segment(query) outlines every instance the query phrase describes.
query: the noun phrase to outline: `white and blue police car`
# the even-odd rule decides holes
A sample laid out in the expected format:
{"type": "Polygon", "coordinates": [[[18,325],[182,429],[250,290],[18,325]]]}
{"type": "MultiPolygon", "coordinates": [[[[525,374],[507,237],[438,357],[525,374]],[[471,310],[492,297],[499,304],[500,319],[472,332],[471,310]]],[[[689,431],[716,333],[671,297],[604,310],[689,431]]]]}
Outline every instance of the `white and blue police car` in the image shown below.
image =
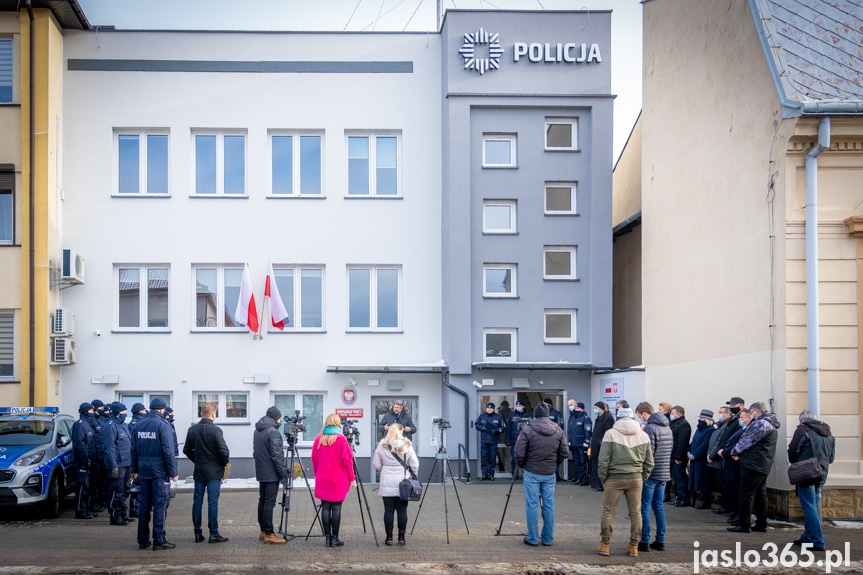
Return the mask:
{"type": "Polygon", "coordinates": [[[76,470],[73,463],[72,428],[75,418],[59,413],[58,407],[0,407],[0,506],[39,506],[44,516],[53,518],[58,516],[60,503],[63,497],[75,488],[76,470]]]}

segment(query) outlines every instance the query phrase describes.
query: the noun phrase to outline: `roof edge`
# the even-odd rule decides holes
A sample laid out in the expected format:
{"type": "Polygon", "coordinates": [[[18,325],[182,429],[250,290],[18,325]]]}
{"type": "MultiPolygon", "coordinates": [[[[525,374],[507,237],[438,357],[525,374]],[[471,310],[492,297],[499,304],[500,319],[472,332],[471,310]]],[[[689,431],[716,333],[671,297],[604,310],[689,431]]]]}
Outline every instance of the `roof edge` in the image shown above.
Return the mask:
{"type": "Polygon", "coordinates": [[[761,14],[758,5],[758,0],[749,0],[750,10],[752,14],[755,27],[769,69],[781,104],[781,114],[782,118],[793,118],[803,115],[803,104],[789,99],[785,92],[780,79],[779,72],[772,57],[770,47],[768,43],[767,34],[761,18],[761,14]]]}

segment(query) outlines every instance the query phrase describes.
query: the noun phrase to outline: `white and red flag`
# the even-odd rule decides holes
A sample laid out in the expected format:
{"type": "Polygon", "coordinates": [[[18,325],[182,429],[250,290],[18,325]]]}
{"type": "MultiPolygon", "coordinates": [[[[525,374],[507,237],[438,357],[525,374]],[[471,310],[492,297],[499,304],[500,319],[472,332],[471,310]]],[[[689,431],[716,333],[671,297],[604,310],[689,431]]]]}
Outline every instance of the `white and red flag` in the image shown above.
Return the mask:
{"type": "Polygon", "coordinates": [[[289,315],[283,303],[275,280],[274,271],[270,260],[268,266],[268,274],[266,280],[264,295],[270,298],[270,308],[272,325],[280,330],[284,329],[285,322],[289,315]]]}
{"type": "Polygon", "coordinates": [[[240,294],[234,316],[237,323],[247,325],[250,331],[257,333],[259,330],[259,324],[248,264],[245,263],[241,284],[240,294]]]}

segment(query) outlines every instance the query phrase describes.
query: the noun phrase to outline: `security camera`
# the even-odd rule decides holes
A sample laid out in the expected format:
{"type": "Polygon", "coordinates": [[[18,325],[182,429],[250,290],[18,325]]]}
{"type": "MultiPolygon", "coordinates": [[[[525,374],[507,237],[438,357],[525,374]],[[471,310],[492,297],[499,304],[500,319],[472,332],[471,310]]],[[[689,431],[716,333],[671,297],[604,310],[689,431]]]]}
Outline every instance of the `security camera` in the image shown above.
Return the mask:
{"type": "Polygon", "coordinates": [[[482,389],[483,385],[483,384],[478,381],[474,380],[472,383],[472,385],[473,385],[479,389],[482,389]]]}
{"type": "Polygon", "coordinates": [[[101,336],[101,331],[98,329],[95,330],[95,335],[97,336],[101,336]]]}

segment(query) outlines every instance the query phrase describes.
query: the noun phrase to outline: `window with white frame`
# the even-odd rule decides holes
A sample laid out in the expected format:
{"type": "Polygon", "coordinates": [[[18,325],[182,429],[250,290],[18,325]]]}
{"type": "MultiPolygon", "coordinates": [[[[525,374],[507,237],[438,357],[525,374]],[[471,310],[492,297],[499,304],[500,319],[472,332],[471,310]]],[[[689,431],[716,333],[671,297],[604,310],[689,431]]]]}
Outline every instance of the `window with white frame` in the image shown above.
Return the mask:
{"type": "Polygon", "coordinates": [[[482,166],[491,168],[500,167],[508,168],[517,166],[517,137],[513,134],[504,134],[500,135],[490,134],[483,134],[482,166]]]}
{"type": "Polygon", "coordinates": [[[322,196],[322,147],[323,135],[314,133],[270,132],[271,161],[271,195],[279,197],[322,196]]]}
{"type": "Polygon", "coordinates": [[[115,130],[116,166],[117,176],[115,194],[121,195],[156,196],[160,195],[164,196],[169,193],[168,142],[168,132],[147,130],[115,130]]]}
{"type": "Polygon", "coordinates": [[[168,407],[172,406],[172,394],[169,392],[148,392],[126,391],[118,393],[117,397],[119,402],[124,404],[129,412],[130,418],[132,406],[136,403],[142,403],[148,411],[152,400],[158,398],[162,399],[168,407]]]}
{"type": "Polygon", "coordinates": [[[401,292],[401,266],[348,266],[349,315],[348,331],[400,331],[400,322],[401,292]]]}
{"type": "Polygon", "coordinates": [[[116,320],[115,325],[117,330],[142,331],[166,331],[170,329],[169,297],[170,269],[168,265],[115,265],[116,320]]]}
{"type": "Polygon", "coordinates": [[[516,264],[489,264],[483,265],[483,293],[484,297],[495,298],[509,298],[517,296],[516,283],[516,274],[517,268],[516,264]]]}
{"type": "Polygon", "coordinates": [[[488,328],[483,330],[483,353],[484,361],[489,362],[513,362],[517,361],[517,330],[513,328],[488,328]]]}
{"type": "Polygon", "coordinates": [[[15,381],[15,346],[16,342],[15,319],[15,314],[14,310],[0,310],[0,381],[15,381]]]}
{"type": "MultiPolygon", "coordinates": [[[[321,331],[325,328],[324,313],[324,266],[274,266],[275,281],[284,306],[289,316],[284,322],[284,329],[296,331],[321,331]]],[[[280,331],[272,326],[270,321],[269,326],[269,331],[280,331]]]]}
{"type": "Polygon", "coordinates": [[[286,418],[294,416],[297,410],[306,418],[304,422],[307,432],[301,432],[298,438],[300,443],[311,444],[319,433],[323,426],[325,398],[321,392],[273,392],[272,397],[272,404],[278,408],[282,415],[282,424],[286,418]]]}
{"type": "Polygon", "coordinates": [[[545,343],[573,343],[577,342],[577,333],[576,328],[577,310],[573,309],[544,309],[544,339],[545,343]]]}
{"type": "Polygon", "coordinates": [[[217,411],[214,421],[221,424],[232,423],[250,423],[248,409],[249,405],[249,394],[246,392],[195,392],[195,406],[197,417],[201,418],[201,410],[204,404],[208,403],[212,403],[217,406],[217,411]]]}
{"type": "Polygon", "coordinates": [[[576,192],[577,186],[575,182],[545,182],[545,209],[544,213],[548,215],[571,215],[576,213],[576,200],[577,196],[576,192]]]}
{"type": "Polygon", "coordinates": [[[348,162],[348,197],[399,197],[401,193],[399,181],[400,147],[399,134],[347,134],[348,162]]]}
{"type": "Polygon", "coordinates": [[[490,234],[512,234],[517,232],[517,209],[517,202],[514,200],[483,200],[483,233],[490,234]]]}
{"type": "Polygon", "coordinates": [[[207,196],[246,196],[246,136],[244,132],[202,131],[194,131],[193,136],[194,164],[193,168],[194,195],[207,196]]]}
{"type": "Polygon", "coordinates": [[[577,278],[576,273],[576,246],[544,246],[543,251],[544,260],[543,265],[543,278],[555,280],[572,280],[577,278]]]}
{"type": "Polygon", "coordinates": [[[243,270],[242,265],[197,265],[193,267],[195,307],[194,329],[199,330],[245,330],[245,325],[238,322],[234,317],[240,293],[243,270]]]}
{"type": "Polygon", "coordinates": [[[15,67],[14,56],[14,45],[12,36],[0,36],[0,103],[14,103],[14,79],[15,75],[14,71],[15,67]]]}
{"type": "Polygon", "coordinates": [[[545,118],[545,150],[555,150],[572,151],[578,149],[577,140],[577,118],[545,118]]]}

